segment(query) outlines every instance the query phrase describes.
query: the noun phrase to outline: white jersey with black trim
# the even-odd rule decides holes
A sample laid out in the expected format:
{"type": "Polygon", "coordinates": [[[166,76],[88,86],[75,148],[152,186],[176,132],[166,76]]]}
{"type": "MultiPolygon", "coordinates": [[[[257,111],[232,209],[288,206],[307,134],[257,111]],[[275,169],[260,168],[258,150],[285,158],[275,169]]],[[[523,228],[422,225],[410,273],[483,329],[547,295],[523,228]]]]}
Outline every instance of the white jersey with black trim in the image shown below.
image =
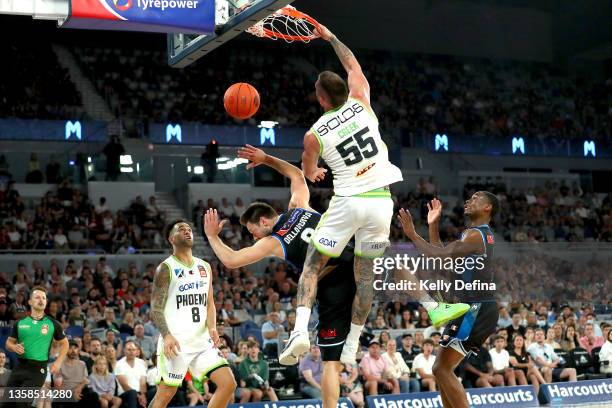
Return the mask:
{"type": "Polygon", "coordinates": [[[334,193],[339,196],[352,196],[383,187],[403,180],[401,170],[389,161],[387,146],[380,136],[378,119],[370,108],[357,99],[349,98],[346,103],[336,109],[327,112],[312,126],[311,131],[319,141],[320,147],[320,155],[331,169],[333,173],[334,193]]]}
{"type": "MultiPolygon", "coordinates": [[[[170,332],[179,342],[181,351],[188,352],[202,351],[211,347],[210,338],[207,326],[207,312],[209,288],[212,277],[211,268],[208,262],[193,256],[193,264],[189,267],[172,255],[162,261],[170,269],[170,281],[167,299],[164,310],[164,315],[170,332]]],[[[160,342],[164,340],[160,338],[160,342]]]]}

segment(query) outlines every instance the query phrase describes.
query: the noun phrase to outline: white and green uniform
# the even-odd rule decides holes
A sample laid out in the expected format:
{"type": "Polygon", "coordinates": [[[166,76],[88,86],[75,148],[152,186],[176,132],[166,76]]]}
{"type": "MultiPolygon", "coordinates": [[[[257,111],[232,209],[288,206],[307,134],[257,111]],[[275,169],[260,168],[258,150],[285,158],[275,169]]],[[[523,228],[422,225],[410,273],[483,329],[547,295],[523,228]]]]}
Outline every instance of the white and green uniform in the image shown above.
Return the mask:
{"type": "Polygon", "coordinates": [[[170,332],[177,340],[180,346],[180,351],[177,357],[169,360],[164,354],[164,347],[162,335],[158,341],[158,382],[163,381],[166,385],[177,386],[181,384],[188,368],[194,378],[201,380],[206,379],[213,370],[228,364],[214,345],[208,331],[207,322],[207,312],[208,302],[215,299],[208,299],[212,275],[210,265],[205,261],[195,257],[191,266],[186,265],[172,255],[163,261],[170,271],[170,281],[164,315],[170,332]]]}
{"type": "Polygon", "coordinates": [[[329,206],[311,240],[320,253],[335,257],[339,256],[351,237],[355,235],[355,251],[357,255],[370,257],[379,256],[388,244],[390,225],[393,214],[393,203],[388,186],[403,179],[401,170],[389,161],[387,148],[380,135],[378,120],[370,108],[357,99],[349,98],[346,103],[334,110],[326,112],[314,125],[311,130],[319,142],[321,156],[333,172],[335,195],[330,202],[329,206]]]}

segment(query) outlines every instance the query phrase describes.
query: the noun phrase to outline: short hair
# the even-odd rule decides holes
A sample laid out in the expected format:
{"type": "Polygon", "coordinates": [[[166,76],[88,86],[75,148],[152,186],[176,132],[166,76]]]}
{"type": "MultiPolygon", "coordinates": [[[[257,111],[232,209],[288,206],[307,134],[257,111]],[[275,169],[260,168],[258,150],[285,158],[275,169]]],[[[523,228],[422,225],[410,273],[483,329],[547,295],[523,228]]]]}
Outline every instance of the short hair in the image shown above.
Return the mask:
{"type": "Polygon", "coordinates": [[[259,348],[259,344],[256,341],[250,340],[248,341],[247,342],[247,348],[250,349],[254,348],[255,347],[259,348]]]}
{"type": "Polygon", "coordinates": [[[260,202],[255,202],[250,204],[240,218],[241,225],[245,226],[249,223],[255,223],[255,224],[259,222],[260,217],[272,218],[278,215],[276,211],[273,207],[266,203],[260,202]]]}
{"type": "Polygon", "coordinates": [[[536,329],[535,327],[534,333],[541,332],[545,334],[545,330],[543,328],[539,327],[537,327],[536,329]]]}
{"type": "Polygon", "coordinates": [[[431,345],[433,348],[435,345],[435,344],[433,340],[429,338],[423,341],[423,346],[427,344],[431,345]]]}
{"type": "Polygon", "coordinates": [[[321,88],[329,99],[330,103],[335,107],[341,106],[343,104],[347,101],[349,93],[348,87],[346,81],[336,73],[329,71],[322,71],[318,77],[318,81],[321,88]]]}
{"type": "Polygon", "coordinates": [[[492,342],[494,343],[498,340],[503,340],[505,341],[504,337],[503,337],[499,335],[494,335],[496,336],[493,336],[492,342]]]}
{"type": "Polygon", "coordinates": [[[481,192],[487,200],[492,207],[491,212],[491,218],[495,217],[495,215],[499,212],[500,204],[499,206],[499,201],[496,195],[488,191],[481,191],[481,192]]]}
{"type": "Polygon", "coordinates": [[[167,225],[165,229],[164,235],[166,239],[169,239],[170,235],[170,234],[175,226],[180,223],[185,223],[190,224],[187,220],[180,218],[172,221],[168,224],[167,225]]]}
{"type": "Polygon", "coordinates": [[[34,286],[32,289],[31,293],[33,293],[35,291],[40,291],[44,293],[46,296],[47,292],[47,289],[42,286],[34,286]]]}

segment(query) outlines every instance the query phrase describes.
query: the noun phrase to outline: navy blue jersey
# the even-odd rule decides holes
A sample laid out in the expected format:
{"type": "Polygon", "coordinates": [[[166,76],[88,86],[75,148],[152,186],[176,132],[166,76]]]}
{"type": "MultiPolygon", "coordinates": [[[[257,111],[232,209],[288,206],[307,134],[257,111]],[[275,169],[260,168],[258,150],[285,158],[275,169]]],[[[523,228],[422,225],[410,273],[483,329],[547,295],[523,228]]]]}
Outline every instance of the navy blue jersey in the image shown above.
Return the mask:
{"type": "MultiPolygon", "coordinates": [[[[484,224],[476,227],[470,227],[464,230],[461,236],[462,241],[469,230],[477,230],[481,235],[484,246],[484,254],[472,254],[465,257],[465,269],[464,273],[459,275],[461,279],[467,284],[490,283],[494,283],[494,272],[491,263],[494,253],[494,244],[495,242],[493,232],[488,224],[484,224]],[[466,260],[471,257],[471,261],[466,260]]],[[[459,297],[462,302],[468,302],[489,300],[493,300],[494,296],[494,291],[488,290],[468,290],[460,292],[459,297]]]]}
{"type": "MultiPolygon", "coordinates": [[[[273,227],[271,236],[279,240],[283,248],[285,260],[296,268],[301,273],[303,267],[311,237],[321,218],[321,214],[302,208],[294,208],[280,215],[277,222],[273,227]]],[[[331,258],[327,264],[334,265],[347,260],[352,261],[353,255],[353,247],[349,244],[338,259],[331,258]]]]}

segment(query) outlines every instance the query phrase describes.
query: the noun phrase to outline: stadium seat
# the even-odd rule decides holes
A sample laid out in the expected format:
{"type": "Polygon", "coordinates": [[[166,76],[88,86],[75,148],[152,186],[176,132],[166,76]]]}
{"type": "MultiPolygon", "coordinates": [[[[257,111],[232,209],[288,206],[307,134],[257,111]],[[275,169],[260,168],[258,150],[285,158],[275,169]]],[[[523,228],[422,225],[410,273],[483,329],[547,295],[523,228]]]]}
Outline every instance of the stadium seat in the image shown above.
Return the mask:
{"type": "Polygon", "coordinates": [[[564,368],[570,368],[574,367],[574,362],[568,351],[564,350],[565,349],[557,348],[559,349],[554,349],[555,354],[561,359],[561,366],[564,368]]]}
{"type": "Polygon", "coordinates": [[[84,332],[84,328],[81,326],[70,326],[65,330],[65,334],[69,337],[72,338],[77,337],[81,337],[82,339],[84,332]]]}
{"type": "Polygon", "coordinates": [[[571,359],[576,369],[578,375],[585,375],[594,374],[594,364],[592,356],[583,348],[577,347],[569,353],[571,359]]]}
{"type": "Polygon", "coordinates": [[[246,338],[251,335],[255,337],[261,346],[263,343],[263,339],[261,331],[261,329],[257,328],[254,328],[246,330],[245,335],[241,337],[246,339],[246,338]]]}
{"type": "Polygon", "coordinates": [[[251,329],[259,329],[259,326],[255,323],[254,322],[249,320],[242,323],[241,322],[240,329],[240,334],[241,338],[246,338],[246,332],[251,329]]]}

